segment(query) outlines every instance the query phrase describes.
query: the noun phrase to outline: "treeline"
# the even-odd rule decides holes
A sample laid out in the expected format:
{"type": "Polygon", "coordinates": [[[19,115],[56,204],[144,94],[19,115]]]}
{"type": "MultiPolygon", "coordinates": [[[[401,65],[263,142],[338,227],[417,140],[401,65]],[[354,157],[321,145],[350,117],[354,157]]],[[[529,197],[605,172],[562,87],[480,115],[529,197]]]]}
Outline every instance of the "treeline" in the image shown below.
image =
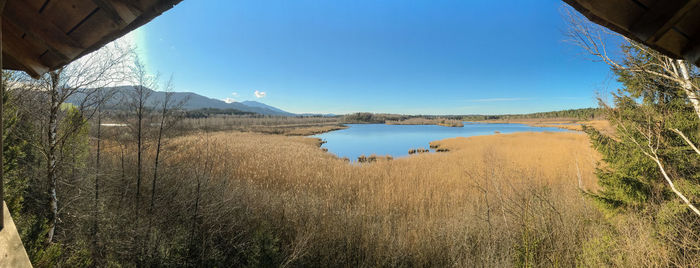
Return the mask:
{"type": "Polygon", "coordinates": [[[247,115],[256,115],[256,113],[243,111],[236,109],[230,108],[226,109],[210,108],[200,108],[202,109],[189,110],[185,111],[185,118],[208,118],[214,116],[247,115]]]}
{"type": "Polygon", "coordinates": [[[360,113],[355,113],[342,116],[342,122],[347,123],[384,123],[388,120],[394,121],[407,119],[412,117],[406,115],[392,114],[379,114],[363,112],[358,112],[360,113]]]}
{"type": "Polygon", "coordinates": [[[407,115],[395,114],[377,113],[359,112],[345,115],[341,117],[341,122],[346,123],[378,123],[382,124],[391,121],[403,121],[411,119],[442,119],[457,120],[461,120],[462,116],[456,115],[407,115]]]}
{"type": "Polygon", "coordinates": [[[374,113],[363,112],[343,115],[341,121],[345,123],[384,123],[390,121],[403,121],[411,119],[443,119],[469,121],[500,120],[525,119],[552,119],[556,118],[563,119],[570,119],[587,120],[600,119],[605,117],[605,111],[600,108],[584,108],[580,109],[573,109],[557,111],[532,113],[528,114],[485,115],[406,115],[396,114],[374,113]]]}
{"type": "Polygon", "coordinates": [[[572,109],[566,110],[525,114],[488,115],[473,115],[463,116],[464,121],[501,120],[524,119],[547,119],[562,118],[584,120],[590,120],[604,118],[605,114],[604,110],[600,108],[584,108],[580,109],[572,109]]]}

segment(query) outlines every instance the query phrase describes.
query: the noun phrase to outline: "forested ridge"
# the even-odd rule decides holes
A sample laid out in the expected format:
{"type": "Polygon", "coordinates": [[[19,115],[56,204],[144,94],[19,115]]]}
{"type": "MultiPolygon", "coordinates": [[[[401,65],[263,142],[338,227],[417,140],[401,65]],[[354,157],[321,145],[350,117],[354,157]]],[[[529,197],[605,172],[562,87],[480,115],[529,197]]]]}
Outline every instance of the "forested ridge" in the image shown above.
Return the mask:
{"type": "Polygon", "coordinates": [[[572,119],[585,120],[602,119],[605,115],[605,111],[600,108],[582,108],[580,109],[572,109],[557,111],[522,114],[489,115],[472,115],[464,116],[463,119],[467,121],[496,120],[528,119],[572,119]]]}

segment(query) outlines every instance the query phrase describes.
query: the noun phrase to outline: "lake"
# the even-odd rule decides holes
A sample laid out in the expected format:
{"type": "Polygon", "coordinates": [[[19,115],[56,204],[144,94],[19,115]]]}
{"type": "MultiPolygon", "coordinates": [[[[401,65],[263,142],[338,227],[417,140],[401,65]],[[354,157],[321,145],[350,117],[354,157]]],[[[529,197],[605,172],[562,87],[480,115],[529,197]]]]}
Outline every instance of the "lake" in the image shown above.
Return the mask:
{"type": "Polygon", "coordinates": [[[333,131],[312,136],[326,141],[323,147],[340,157],[347,157],[353,161],[362,155],[368,156],[374,154],[381,156],[388,154],[394,157],[407,156],[410,148],[429,148],[429,143],[433,141],[456,137],[466,137],[484,135],[492,135],[497,131],[503,134],[518,132],[569,132],[569,130],[549,127],[534,127],[522,124],[511,124],[505,123],[493,124],[464,122],[464,127],[448,127],[432,125],[397,125],[375,124],[347,124],[347,129],[333,131]]]}

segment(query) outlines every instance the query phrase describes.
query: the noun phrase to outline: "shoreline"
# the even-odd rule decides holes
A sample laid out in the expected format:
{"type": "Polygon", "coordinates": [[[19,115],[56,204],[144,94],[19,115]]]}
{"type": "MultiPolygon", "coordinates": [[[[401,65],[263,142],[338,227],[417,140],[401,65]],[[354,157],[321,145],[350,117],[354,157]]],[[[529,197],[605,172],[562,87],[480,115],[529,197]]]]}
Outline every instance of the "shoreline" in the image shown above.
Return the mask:
{"type": "MultiPolygon", "coordinates": [[[[385,154],[381,155],[377,154],[371,154],[358,156],[357,159],[353,159],[335,154],[322,146],[328,142],[321,138],[310,135],[306,137],[311,139],[316,146],[323,151],[330,154],[334,157],[339,159],[343,159],[350,162],[357,162],[361,163],[365,162],[372,163],[374,159],[383,159],[390,160],[407,158],[420,155],[428,154],[428,155],[445,153],[453,151],[453,148],[444,145],[444,141],[454,139],[483,139],[487,137],[497,137],[501,136],[505,137],[516,136],[520,137],[535,136],[541,135],[541,133],[553,134],[564,133],[568,133],[578,135],[587,135],[582,131],[553,131],[547,130],[543,131],[528,131],[508,133],[502,133],[498,131],[488,134],[469,136],[457,136],[434,140],[428,142],[427,146],[422,147],[418,146],[408,147],[406,148],[407,154],[394,155],[392,154],[385,154]],[[372,159],[372,161],[364,161],[362,160],[372,159]]],[[[509,122],[507,123],[518,124],[514,122],[509,122]]],[[[571,130],[572,129],[560,128],[561,129],[571,130]]],[[[498,123],[496,122],[488,122],[491,123],[498,123]]]]}
{"type": "Polygon", "coordinates": [[[592,127],[604,133],[612,133],[613,129],[607,120],[602,119],[586,120],[582,120],[561,118],[559,119],[524,119],[502,120],[494,120],[472,121],[475,123],[498,124],[496,123],[509,123],[522,124],[534,127],[551,127],[575,131],[583,131],[583,126],[592,127]]]}

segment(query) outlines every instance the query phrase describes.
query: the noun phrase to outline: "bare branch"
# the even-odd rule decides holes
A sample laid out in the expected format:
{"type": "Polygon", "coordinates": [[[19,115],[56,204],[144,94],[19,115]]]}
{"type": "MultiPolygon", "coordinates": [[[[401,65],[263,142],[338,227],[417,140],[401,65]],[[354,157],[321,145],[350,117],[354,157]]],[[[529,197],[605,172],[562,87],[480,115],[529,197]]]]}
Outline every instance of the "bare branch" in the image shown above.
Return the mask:
{"type": "Polygon", "coordinates": [[[679,135],[698,155],[700,155],[700,151],[692,142],[684,133],[676,128],[672,128],[671,130],[679,135]]]}

